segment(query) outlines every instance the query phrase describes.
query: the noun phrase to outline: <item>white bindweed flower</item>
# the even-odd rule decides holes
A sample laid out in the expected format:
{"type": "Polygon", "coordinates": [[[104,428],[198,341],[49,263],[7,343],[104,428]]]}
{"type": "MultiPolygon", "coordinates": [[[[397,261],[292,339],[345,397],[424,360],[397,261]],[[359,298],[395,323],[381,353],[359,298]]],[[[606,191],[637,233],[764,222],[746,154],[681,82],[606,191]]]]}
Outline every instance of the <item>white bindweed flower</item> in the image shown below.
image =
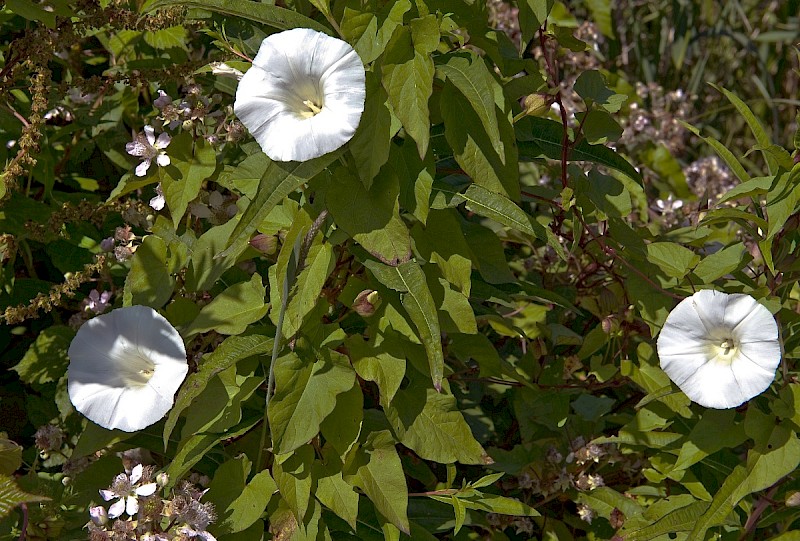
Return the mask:
{"type": "Polygon", "coordinates": [[[162,133],[156,138],[153,126],[146,125],[144,128],[144,134],[135,134],[132,142],[126,143],[126,150],[129,155],[143,158],[143,161],[136,167],[135,172],[136,176],[145,176],[154,158],[157,164],[162,167],[170,164],[170,159],[164,150],[171,143],[171,138],[167,133],[162,133]]]}
{"type": "Polygon", "coordinates": [[[363,112],[366,92],[364,67],[358,55],[348,43],[310,29],[298,28],[271,35],[264,39],[250,69],[245,73],[238,86],[234,107],[236,114],[270,158],[277,161],[306,161],[323,155],[342,147],[354,134],[363,112]]]}
{"type": "Polygon", "coordinates": [[[738,406],[766,390],[774,379],[781,355],[777,324],[771,313],[751,296],[743,294],[728,294],[710,290],[702,290],[680,302],[669,314],[658,338],[657,347],[661,367],[670,378],[692,401],[709,408],[724,409],[738,406]]]}
{"type": "Polygon", "coordinates": [[[144,428],[158,421],[172,408],[176,391],[186,376],[188,368],[184,343],[178,332],[166,319],[151,308],[143,306],[132,306],[114,310],[87,321],[79,330],[69,347],[68,392],[74,407],[92,421],[105,428],[133,432],[144,428]]]}

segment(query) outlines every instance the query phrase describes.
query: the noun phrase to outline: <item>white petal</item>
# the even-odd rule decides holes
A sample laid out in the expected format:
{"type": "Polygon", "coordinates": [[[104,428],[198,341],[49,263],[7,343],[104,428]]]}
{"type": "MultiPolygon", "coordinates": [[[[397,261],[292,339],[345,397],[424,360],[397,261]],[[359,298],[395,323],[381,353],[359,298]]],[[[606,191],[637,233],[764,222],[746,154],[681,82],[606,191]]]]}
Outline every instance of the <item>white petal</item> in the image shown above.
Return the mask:
{"type": "Polygon", "coordinates": [[[167,154],[163,153],[160,153],[157,158],[157,164],[160,166],[164,167],[170,164],[171,162],[170,158],[167,154]]]}
{"type": "Polygon", "coordinates": [[[145,159],[136,167],[135,172],[136,176],[145,176],[151,164],[151,159],[145,159]]]}
{"type": "Polygon", "coordinates": [[[148,125],[144,126],[144,132],[148,142],[152,147],[154,144],[156,139],[154,133],[154,129],[151,125],[148,125]]]}
{"type": "Polygon", "coordinates": [[[739,342],[774,342],[778,340],[778,328],[774,317],[767,308],[748,295],[732,295],[727,307],[725,318],[726,324],[733,329],[735,336],[739,342]]]}
{"type": "Polygon", "coordinates": [[[108,513],[108,517],[113,519],[118,517],[124,512],[125,508],[125,501],[123,497],[109,507],[108,513]]]}
{"type": "Polygon", "coordinates": [[[167,147],[171,143],[171,139],[170,135],[165,132],[160,134],[154,144],[155,148],[159,149],[163,149],[167,147]]]}
{"type": "Polygon", "coordinates": [[[149,206],[155,210],[159,211],[163,209],[165,205],[165,197],[162,195],[158,195],[154,197],[149,201],[149,206]]]}
{"type": "Polygon", "coordinates": [[[136,489],[135,493],[140,496],[149,496],[155,493],[158,487],[157,483],[148,483],[141,486],[136,489]]]}
{"type": "Polygon", "coordinates": [[[131,142],[126,143],[126,152],[131,155],[138,157],[143,156],[147,150],[147,147],[140,142],[137,137],[137,139],[131,142]]]}
{"type": "Polygon", "coordinates": [[[738,358],[758,366],[764,370],[772,374],[773,378],[776,370],[780,363],[781,355],[781,349],[778,340],[766,342],[744,342],[739,344],[738,358]]]}
{"type": "Polygon", "coordinates": [[[682,391],[693,401],[705,407],[723,409],[736,407],[753,397],[744,394],[741,387],[734,374],[731,365],[717,362],[709,362],[700,367],[695,374],[679,385],[682,391]]]}
{"type": "Polygon", "coordinates": [[[738,383],[741,389],[742,395],[746,397],[745,400],[749,400],[765,391],[771,384],[775,377],[775,369],[769,370],[755,363],[744,356],[740,352],[731,364],[731,368],[738,383]]]}
{"type": "Polygon", "coordinates": [[[113,491],[109,490],[105,490],[101,489],[99,492],[104,501],[109,501],[115,497],[116,497],[116,495],[113,491]]]}
{"type": "Polygon", "coordinates": [[[131,471],[130,479],[130,483],[133,484],[137,483],[141,479],[143,471],[143,464],[137,464],[131,471]]]}
{"type": "Polygon", "coordinates": [[[70,398],[76,409],[94,422],[106,428],[134,431],[147,427],[161,419],[172,406],[175,392],[185,378],[188,368],[183,342],[178,332],[161,316],[150,307],[133,306],[115,310],[90,320],[81,327],[69,348],[68,389],[70,398]],[[152,373],[149,379],[141,374],[152,373]]]}
{"type": "Polygon", "coordinates": [[[131,516],[135,515],[138,511],[139,507],[138,499],[134,496],[129,496],[125,498],[126,502],[126,507],[125,507],[127,514],[131,516]]]}

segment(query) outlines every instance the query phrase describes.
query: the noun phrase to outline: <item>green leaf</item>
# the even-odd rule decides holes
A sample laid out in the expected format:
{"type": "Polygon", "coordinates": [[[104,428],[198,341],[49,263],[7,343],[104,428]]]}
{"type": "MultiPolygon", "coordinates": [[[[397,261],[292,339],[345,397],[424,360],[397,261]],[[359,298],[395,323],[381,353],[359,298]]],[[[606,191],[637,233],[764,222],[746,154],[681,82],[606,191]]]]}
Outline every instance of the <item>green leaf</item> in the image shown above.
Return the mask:
{"type": "Polygon", "coordinates": [[[5,438],[0,438],[0,475],[12,475],[22,464],[22,452],[23,448],[15,442],[5,438]]]}
{"type": "Polygon", "coordinates": [[[444,389],[440,392],[425,386],[418,372],[412,370],[407,373],[411,380],[409,386],[403,390],[399,390],[389,405],[384,407],[385,414],[400,442],[424,459],[446,464],[457,462],[464,464],[489,464],[491,460],[473,435],[457,405],[455,397],[444,389]]]}
{"type": "Polygon", "coordinates": [[[574,85],[575,92],[588,104],[595,104],[603,107],[606,111],[614,113],[618,111],[627,99],[626,95],[615,93],[607,87],[606,81],[600,72],[596,70],[588,70],[582,72],[578,77],[574,85]]]}
{"type": "Polygon", "coordinates": [[[735,467],[714,496],[710,506],[696,522],[689,535],[690,539],[702,539],[709,528],[723,523],[741,499],[750,494],[768,488],[796,469],[800,461],[800,441],[795,433],[777,425],[770,441],[770,446],[773,450],[762,453],[753,448],[748,452],[747,465],[735,467]]]}
{"type": "Polygon", "coordinates": [[[319,23],[294,11],[271,4],[253,2],[249,0],[156,0],[147,6],[147,12],[160,8],[175,6],[180,6],[205,10],[241,18],[249,20],[275,28],[285,30],[301,27],[310,28],[314,30],[332,35],[331,30],[319,23]]]}
{"type": "Polygon", "coordinates": [[[123,306],[142,305],[158,309],[166,303],[172,295],[175,282],[167,267],[167,246],[162,239],[154,235],[148,235],[137,249],[131,261],[131,267],[126,279],[123,294],[123,306]]]}
{"type": "Polygon", "coordinates": [[[776,177],[757,177],[745,181],[728,191],[722,196],[715,206],[719,207],[728,201],[760,195],[768,192],[774,183],[776,177]]]}
{"type": "Polygon", "coordinates": [[[263,355],[271,352],[273,345],[273,338],[257,335],[248,336],[229,336],[209,354],[205,356],[199,367],[198,371],[189,375],[181,387],[173,407],[170,411],[164,427],[163,435],[165,447],[182,412],[192,404],[205,388],[212,377],[234,365],[241,360],[256,355],[263,355]]]}
{"type": "Polygon", "coordinates": [[[387,3],[378,10],[377,2],[369,2],[362,13],[348,5],[344,9],[344,14],[341,24],[342,38],[351,43],[364,64],[369,64],[378,58],[385,50],[396,29],[403,24],[404,15],[411,9],[411,0],[400,0],[387,3]]]}
{"type": "Polygon", "coordinates": [[[411,240],[408,230],[399,213],[399,180],[393,175],[379,175],[368,190],[364,188],[363,184],[341,167],[327,190],[325,200],[328,208],[336,224],[374,256],[388,265],[396,266],[409,260],[411,256],[411,240]]]}
{"type": "Polygon", "coordinates": [[[522,38],[524,45],[528,44],[542,25],[546,23],[549,14],[554,4],[554,0],[521,0],[517,2],[519,10],[519,21],[522,38]]]}
{"type": "Polygon", "coordinates": [[[143,32],[143,38],[146,43],[155,49],[163,50],[175,47],[179,48],[186,49],[186,29],[182,26],[173,26],[166,28],[143,32]]]}
{"type": "Polygon", "coordinates": [[[391,113],[387,105],[388,96],[383,88],[377,75],[373,72],[366,72],[366,87],[367,91],[364,109],[360,123],[348,146],[353,156],[358,174],[365,188],[369,190],[373,180],[381,168],[389,158],[391,143],[391,139],[394,134],[391,129],[391,113]]]}
{"type": "Polygon", "coordinates": [[[758,119],[744,102],[733,93],[720,86],[710,83],[709,84],[724,95],[732,104],[747,123],[756,140],[758,148],[760,148],[768,166],[769,174],[776,174],[778,166],[777,161],[773,155],[766,150],[771,146],[771,140],[758,119]]]}
{"type": "Polygon", "coordinates": [[[784,172],[777,177],[773,186],[768,193],[766,205],[769,225],[767,239],[773,239],[783,228],[790,216],[797,212],[800,201],[800,166],[796,166],[791,172],[784,172]]]}
{"type": "Polygon", "coordinates": [[[268,470],[263,470],[255,475],[236,498],[224,509],[216,508],[218,515],[215,531],[219,534],[225,534],[241,532],[249,527],[258,520],[270,501],[274,493],[278,491],[278,486],[271,476],[268,470]]]}
{"type": "Polygon", "coordinates": [[[212,146],[203,139],[193,140],[191,133],[183,132],[172,139],[167,151],[171,161],[170,165],[158,168],[158,174],[166,202],[172,216],[173,225],[177,228],[185,213],[190,201],[196,198],[199,193],[202,182],[209,178],[214,172],[216,168],[216,153],[212,146]]]}
{"type": "Polygon", "coordinates": [[[351,336],[346,341],[353,367],[361,378],[377,383],[380,393],[381,404],[387,404],[392,401],[404,378],[406,371],[406,361],[403,347],[390,335],[378,334],[371,342],[367,342],[358,336],[351,336]]]}
{"type": "Polygon", "coordinates": [[[412,41],[412,32],[406,27],[402,26],[397,29],[387,47],[382,70],[382,83],[387,92],[394,114],[398,117],[406,131],[416,142],[420,158],[424,157],[427,151],[430,137],[430,125],[428,101],[432,93],[434,70],[433,62],[430,57],[430,51],[420,52],[412,41]]]}
{"type": "Polygon", "coordinates": [[[249,324],[259,320],[267,313],[269,307],[264,303],[265,291],[261,276],[255,273],[249,281],[236,284],[226,289],[200,310],[199,315],[188,325],[182,329],[182,334],[187,339],[196,334],[213,330],[221,334],[227,334],[231,335],[240,334],[249,324]]]}
{"type": "Polygon", "coordinates": [[[256,196],[250,203],[231,235],[226,249],[215,257],[226,257],[231,253],[241,249],[245,245],[261,223],[284,198],[298,188],[302,186],[325,169],[344,152],[344,148],[308,161],[302,162],[278,162],[270,161],[261,178],[256,196]]]}
{"type": "Polygon", "coordinates": [[[281,495],[293,512],[298,523],[302,524],[304,517],[309,506],[313,480],[312,471],[314,460],[314,448],[310,445],[303,445],[289,455],[277,456],[273,466],[273,475],[281,495]]]}
{"type": "Polygon", "coordinates": [[[0,474],[0,520],[10,514],[13,508],[22,503],[31,503],[49,501],[51,498],[28,493],[20,489],[13,478],[4,474],[0,474]]]}
{"type": "MultiPolygon", "coordinates": [[[[515,499],[493,494],[479,494],[481,495],[468,498],[460,497],[459,501],[465,508],[487,512],[515,516],[530,516],[537,517],[542,515],[538,511],[526,504],[515,499]]],[[[450,503],[449,498],[437,496],[432,496],[433,499],[446,503],[450,503]]]]}
{"type": "Polygon", "coordinates": [[[647,245],[647,260],[657,266],[668,276],[676,278],[683,278],[689,271],[693,267],[699,262],[700,256],[689,249],[676,243],[664,242],[657,242],[647,245]]]}
{"type": "Polygon", "coordinates": [[[514,200],[519,200],[519,175],[517,159],[517,149],[513,141],[513,131],[509,121],[505,117],[499,116],[495,106],[494,112],[500,135],[505,143],[502,147],[503,153],[499,155],[495,149],[496,145],[486,132],[480,119],[469,101],[459,89],[448,78],[442,91],[439,105],[444,122],[446,140],[452,149],[458,165],[478,184],[490,191],[504,195],[514,200]]]}
{"type": "MultiPolygon", "coordinates": [[[[531,128],[530,133],[523,133],[519,143],[520,160],[524,161],[536,159],[541,156],[557,160],[561,160],[561,145],[563,129],[560,123],[547,119],[526,116],[526,120],[531,128]]],[[[573,147],[568,155],[568,161],[587,161],[615,169],[641,184],[642,178],[629,162],[610,148],[600,145],[590,145],[584,138],[573,147]]],[[[523,124],[521,120],[518,125],[523,124]]]]}
{"type": "Polygon", "coordinates": [[[52,326],[44,329],[39,333],[35,341],[30,346],[18,364],[12,368],[19,376],[20,380],[28,384],[43,384],[58,381],[66,372],[68,361],[67,351],[76,332],[67,326],[52,326]]]}
{"type": "Polygon", "coordinates": [[[578,113],[576,116],[583,126],[583,134],[591,145],[618,141],[624,130],[615,119],[605,110],[594,109],[586,113],[578,113]]]}
{"type": "Polygon", "coordinates": [[[237,224],[237,220],[233,219],[222,225],[212,227],[202,234],[192,246],[188,269],[186,276],[185,287],[191,291],[206,291],[211,289],[222,274],[234,265],[237,259],[247,246],[247,244],[237,245],[238,249],[228,250],[223,258],[215,256],[223,251],[237,224]]]}
{"type": "Polygon", "coordinates": [[[437,64],[436,70],[454,85],[467,100],[480,120],[493,146],[495,153],[503,160],[505,155],[495,111],[494,93],[492,87],[498,84],[490,73],[483,59],[474,53],[455,54],[445,57],[446,63],[437,64]]]}
{"type": "Polygon", "coordinates": [[[652,523],[644,527],[636,528],[630,528],[627,526],[621,531],[625,539],[631,541],[646,541],[677,532],[683,532],[690,531],[709,506],[709,502],[698,501],[674,510],[652,523]]]}
{"type": "Polygon", "coordinates": [[[198,462],[223,438],[232,436],[229,434],[195,434],[189,436],[180,442],[178,450],[174,455],[166,470],[167,475],[173,483],[182,478],[198,462]]]}
{"type": "Polygon", "coordinates": [[[426,227],[414,226],[413,235],[416,248],[422,257],[438,266],[442,276],[466,295],[470,294],[471,284],[472,262],[470,258],[470,247],[461,228],[461,218],[456,210],[448,209],[434,211],[430,213],[426,227]]]}
{"type": "Polygon", "coordinates": [[[337,395],[335,408],[321,423],[320,430],[326,441],[339,453],[340,457],[344,457],[356,441],[361,431],[364,411],[364,397],[360,386],[357,381],[350,390],[337,395]]]}
{"type": "Polygon", "coordinates": [[[386,430],[371,433],[366,444],[359,451],[356,455],[355,461],[351,466],[354,484],[360,488],[374,504],[377,510],[387,519],[405,533],[409,533],[409,523],[407,515],[408,499],[408,492],[405,477],[400,459],[392,442],[391,434],[386,430]]]}
{"type": "Polygon", "coordinates": [[[743,267],[751,258],[746,252],[745,247],[741,242],[727,247],[703,258],[693,271],[706,285],[743,267]]]}
{"type": "Polygon", "coordinates": [[[332,461],[324,465],[318,462],[314,463],[314,477],[317,481],[317,488],[315,496],[322,504],[344,520],[355,530],[359,504],[359,496],[354,487],[343,479],[342,473],[339,469],[340,465],[332,461]]]}
{"type": "Polygon", "coordinates": [[[444,366],[441,338],[436,306],[427,285],[425,275],[419,266],[415,261],[409,261],[396,267],[386,266],[369,260],[366,265],[378,281],[390,288],[401,293],[401,302],[416,326],[427,354],[430,372],[434,386],[437,390],[441,389],[444,366]]]}
{"type": "Polygon", "coordinates": [[[409,212],[422,223],[426,222],[429,210],[429,202],[435,169],[433,154],[430,150],[422,161],[412,141],[404,140],[402,146],[392,145],[387,166],[382,170],[381,174],[391,174],[397,177],[400,188],[399,201],[402,208],[409,212]]]}
{"type": "Polygon", "coordinates": [[[306,354],[301,358],[299,349],[278,358],[274,369],[275,379],[275,393],[269,404],[269,420],[274,452],[278,454],[286,454],[305,444],[319,432],[321,423],[336,407],[336,396],[351,389],[355,380],[355,374],[346,356],[331,350],[324,348],[313,354],[306,354]]]}

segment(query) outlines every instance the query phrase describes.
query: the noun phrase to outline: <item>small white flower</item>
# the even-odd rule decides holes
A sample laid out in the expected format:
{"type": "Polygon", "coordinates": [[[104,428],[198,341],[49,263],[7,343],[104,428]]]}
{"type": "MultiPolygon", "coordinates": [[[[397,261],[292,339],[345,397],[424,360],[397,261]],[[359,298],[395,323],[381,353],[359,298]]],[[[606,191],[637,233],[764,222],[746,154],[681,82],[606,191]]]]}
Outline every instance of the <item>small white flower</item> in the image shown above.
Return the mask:
{"type": "MultiPolygon", "coordinates": [[[[133,468],[130,477],[123,473],[116,476],[109,489],[99,491],[105,501],[109,501],[115,498],[119,498],[116,502],[110,506],[108,511],[107,516],[111,518],[117,518],[124,512],[131,516],[135,515],[138,511],[139,507],[138,497],[141,496],[145,497],[154,494],[158,487],[156,483],[147,483],[139,486],[138,484],[142,477],[143,470],[143,466],[140,464],[133,468]]],[[[94,522],[94,514],[92,518],[94,522]]]]}
{"type": "Polygon", "coordinates": [[[87,321],[79,330],[69,347],[68,392],[74,407],[92,421],[105,428],[133,432],[144,428],[158,421],[172,408],[175,393],[187,374],[188,368],[184,343],[179,333],[166,319],[151,308],[143,306],[133,306],[114,310],[87,321]]]}
{"type": "Polygon", "coordinates": [[[164,150],[170,143],[171,138],[167,133],[162,133],[156,138],[153,127],[148,125],[144,127],[144,134],[135,134],[133,141],[126,144],[126,150],[129,155],[143,158],[143,160],[136,168],[135,172],[136,176],[145,176],[154,158],[159,166],[166,166],[170,164],[170,159],[164,150]]]}
{"type": "Polygon", "coordinates": [[[668,316],[657,341],[657,347],[661,367],[666,373],[691,400],[705,407],[723,409],[736,407],[756,396],[768,388],[773,380],[781,357],[777,323],[769,311],[748,294],[727,294],[711,290],[702,290],[680,302],[668,316]]]}
{"type": "Polygon", "coordinates": [[[233,110],[270,158],[277,161],[303,161],[315,158],[340,148],[354,135],[363,111],[366,92],[364,67],[357,53],[346,42],[309,29],[298,28],[271,35],[264,39],[250,69],[245,74],[239,83],[233,110]]]}

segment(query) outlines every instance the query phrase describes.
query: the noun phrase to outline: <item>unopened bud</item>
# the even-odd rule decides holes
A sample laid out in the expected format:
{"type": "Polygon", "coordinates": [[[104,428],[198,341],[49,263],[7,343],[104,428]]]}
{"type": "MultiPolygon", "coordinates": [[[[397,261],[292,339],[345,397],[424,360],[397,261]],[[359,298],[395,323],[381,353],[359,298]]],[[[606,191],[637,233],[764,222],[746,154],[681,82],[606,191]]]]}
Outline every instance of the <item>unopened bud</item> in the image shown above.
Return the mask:
{"type": "Polygon", "coordinates": [[[273,235],[257,234],[248,242],[252,247],[262,253],[267,255],[271,255],[275,253],[277,249],[277,238],[273,235]]]}
{"type": "Polygon", "coordinates": [[[167,485],[169,481],[169,475],[165,472],[160,472],[156,477],[156,483],[161,487],[163,487],[167,485]]]}
{"type": "Polygon", "coordinates": [[[552,97],[546,94],[529,94],[523,101],[524,113],[529,116],[539,116],[549,110],[552,102],[552,97]]]}
{"type": "Polygon", "coordinates": [[[800,491],[795,491],[787,496],[785,503],[787,507],[800,507],[800,491]]]}
{"type": "Polygon", "coordinates": [[[609,315],[602,320],[601,325],[602,329],[605,334],[611,334],[619,331],[620,327],[620,323],[618,318],[613,315],[609,315]]]}
{"type": "Polygon", "coordinates": [[[352,309],[357,313],[363,317],[368,317],[372,316],[380,305],[382,301],[378,292],[373,290],[364,290],[356,296],[352,309]]]}
{"type": "Polygon", "coordinates": [[[102,506],[96,506],[89,509],[90,516],[93,523],[98,526],[102,526],[108,523],[108,518],[106,509],[102,506]]]}

